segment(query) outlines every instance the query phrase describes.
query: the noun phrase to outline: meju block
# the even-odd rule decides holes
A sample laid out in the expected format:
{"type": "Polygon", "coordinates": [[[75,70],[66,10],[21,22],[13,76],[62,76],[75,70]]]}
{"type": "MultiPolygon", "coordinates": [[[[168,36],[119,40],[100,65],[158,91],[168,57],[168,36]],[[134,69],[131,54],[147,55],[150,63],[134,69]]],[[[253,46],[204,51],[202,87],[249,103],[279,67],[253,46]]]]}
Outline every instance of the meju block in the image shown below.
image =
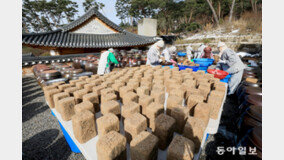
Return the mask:
{"type": "Polygon", "coordinates": [[[170,91],[169,95],[175,96],[179,97],[183,99],[185,96],[185,91],[181,89],[174,89],[170,91]]]}
{"type": "Polygon", "coordinates": [[[146,107],[149,106],[153,101],[154,103],[154,98],[150,96],[146,95],[143,95],[139,97],[139,105],[142,107],[140,109],[142,114],[145,115],[146,115],[146,107]]]}
{"type": "Polygon", "coordinates": [[[93,104],[89,101],[84,101],[80,103],[75,105],[74,108],[75,114],[77,114],[85,110],[88,110],[94,114],[95,114],[95,112],[93,104]]]}
{"type": "Polygon", "coordinates": [[[195,108],[194,111],[194,117],[200,119],[204,121],[205,125],[207,125],[209,120],[211,108],[210,105],[209,105],[206,103],[198,103],[195,108]]]}
{"type": "Polygon", "coordinates": [[[76,87],[68,87],[70,88],[66,88],[64,91],[64,92],[69,94],[70,96],[74,96],[74,94],[73,93],[78,90],[80,90],[76,87]]]}
{"type": "Polygon", "coordinates": [[[73,93],[76,103],[77,104],[81,102],[82,102],[83,98],[84,95],[88,93],[89,92],[85,89],[81,89],[79,90],[78,90],[74,92],[73,93]]]}
{"type": "Polygon", "coordinates": [[[195,154],[199,150],[202,139],[204,135],[204,130],[205,132],[206,127],[205,123],[200,119],[193,117],[189,116],[184,127],[183,136],[193,141],[195,145],[195,154]]]}
{"type": "Polygon", "coordinates": [[[156,90],[152,90],[151,92],[151,96],[154,98],[154,102],[162,104],[164,104],[165,100],[165,91],[156,90]]]}
{"type": "Polygon", "coordinates": [[[54,108],[55,106],[53,98],[54,93],[55,94],[60,93],[60,90],[58,89],[53,89],[49,90],[46,90],[44,94],[45,96],[45,98],[50,108],[54,108]]]}
{"type": "Polygon", "coordinates": [[[76,87],[79,89],[83,89],[85,84],[87,84],[87,82],[83,81],[78,81],[80,82],[76,82],[76,87]]]}
{"type": "Polygon", "coordinates": [[[61,84],[63,85],[59,85],[58,88],[61,92],[65,90],[64,89],[75,86],[71,84],[61,84]]]}
{"type": "Polygon", "coordinates": [[[85,88],[88,92],[92,92],[92,88],[96,86],[97,86],[97,85],[93,83],[88,83],[90,84],[85,84],[84,86],[84,90],[85,88]]]}
{"type": "Polygon", "coordinates": [[[190,95],[187,100],[187,107],[189,108],[191,116],[193,112],[194,111],[194,107],[199,103],[203,103],[204,101],[204,97],[201,95],[190,95]]]}
{"type": "Polygon", "coordinates": [[[125,117],[124,124],[125,135],[128,143],[130,143],[131,140],[141,132],[147,130],[147,122],[146,117],[145,117],[139,113],[135,113],[130,116],[126,118],[125,117]]]}
{"type": "Polygon", "coordinates": [[[114,93],[107,93],[109,94],[101,95],[101,103],[105,103],[105,102],[113,100],[117,100],[117,95],[114,93]]]}
{"type": "Polygon", "coordinates": [[[142,131],[135,137],[133,139],[130,143],[130,148],[131,160],[153,160],[157,159],[158,149],[158,143],[159,139],[155,135],[151,133],[146,131],[142,131]]]}
{"type": "Polygon", "coordinates": [[[145,95],[150,95],[150,88],[146,86],[140,86],[142,87],[138,87],[136,90],[138,96],[145,95]]]}
{"type": "Polygon", "coordinates": [[[169,146],[167,153],[167,160],[193,160],[194,158],[194,154],[195,146],[193,141],[187,138],[180,135],[176,135],[173,139],[169,146]]]}
{"type": "Polygon", "coordinates": [[[124,104],[126,104],[130,102],[134,102],[138,103],[138,95],[135,93],[131,91],[132,92],[128,92],[122,97],[123,103],[124,104]]]}
{"type": "Polygon", "coordinates": [[[149,119],[147,119],[149,127],[149,129],[150,127],[153,131],[155,127],[155,120],[157,117],[159,115],[164,113],[164,107],[163,105],[158,103],[152,102],[151,104],[146,107],[146,117],[149,119]]]}
{"type": "Polygon", "coordinates": [[[126,138],[121,134],[115,131],[110,131],[110,132],[100,137],[96,145],[97,156],[98,160],[126,160],[126,138]]]}
{"type": "Polygon", "coordinates": [[[61,93],[54,94],[53,97],[54,102],[56,111],[60,113],[59,110],[58,101],[64,98],[69,97],[69,94],[64,92],[59,92],[61,93]]]}
{"type": "Polygon", "coordinates": [[[75,103],[75,98],[73,97],[68,97],[64,98],[58,101],[58,103],[59,113],[60,113],[62,118],[64,121],[68,121],[71,120],[72,117],[75,113],[74,109],[75,103]]]}
{"type": "Polygon", "coordinates": [[[83,97],[83,102],[88,101],[92,103],[94,107],[95,111],[95,112],[99,112],[100,111],[99,104],[99,98],[97,94],[93,92],[91,93],[85,94],[83,97]]]}
{"type": "Polygon", "coordinates": [[[121,114],[120,108],[120,104],[115,100],[110,100],[112,101],[108,101],[106,102],[101,104],[101,112],[104,116],[105,115],[108,113],[112,113],[118,116],[119,118],[120,116],[120,112],[121,114]]]}
{"type": "Polygon", "coordinates": [[[101,96],[105,96],[107,94],[111,93],[115,93],[114,90],[114,89],[108,87],[108,88],[103,89],[99,92],[101,92],[101,96]]]}
{"type": "Polygon", "coordinates": [[[176,127],[175,131],[180,134],[182,134],[185,124],[187,120],[187,118],[189,114],[189,110],[188,108],[181,105],[180,106],[174,107],[171,111],[171,112],[170,116],[174,118],[176,121],[176,127]]]}
{"type": "Polygon", "coordinates": [[[120,130],[119,123],[119,119],[115,114],[111,113],[108,113],[103,116],[97,119],[98,134],[100,137],[110,132],[111,131],[115,131],[119,132],[120,130]]]}
{"type": "Polygon", "coordinates": [[[72,117],[72,123],[74,135],[76,139],[77,139],[80,144],[85,143],[96,136],[97,134],[95,124],[95,117],[93,113],[88,110],[84,110],[84,111],[77,113],[72,117]]]}
{"type": "Polygon", "coordinates": [[[124,119],[131,116],[132,114],[136,113],[140,113],[140,108],[138,103],[132,102],[128,102],[130,103],[124,104],[122,105],[121,110],[121,114],[123,119],[124,119]]]}
{"type": "Polygon", "coordinates": [[[183,99],[183,98],[173,95],[170,95],[167,100],[167,106],[166,111],[167,115],[171,115],[171,110],[176,107],[182,105],[183,99]]]}
{"type": "Polygon", "coordinates": [[[128,86],[122,86],[119,90],[119,92],[120,98],[124,97],[124,95],[128,92],[134,91],[134,89],[128,86]]]}
{"type": "Polygon", "coordinates": [[[155,128],[153,133],[159,138],[159,147],[161,150],[165,150],[170,143],[173,137],[173,135],[175,127],[176,120],[173,118],[169,116],[164,114],[160,114],[155,120],[155,128]]]}

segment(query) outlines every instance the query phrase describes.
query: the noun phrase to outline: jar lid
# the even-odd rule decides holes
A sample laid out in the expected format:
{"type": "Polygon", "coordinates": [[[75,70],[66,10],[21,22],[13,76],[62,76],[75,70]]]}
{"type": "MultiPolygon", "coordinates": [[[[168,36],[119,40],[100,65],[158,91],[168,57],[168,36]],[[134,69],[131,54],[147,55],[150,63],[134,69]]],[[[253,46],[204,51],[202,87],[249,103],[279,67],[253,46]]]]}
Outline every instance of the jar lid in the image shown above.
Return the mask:
{"type": "Polygon", "coordinates": [[[61,75],[60,74],[60,72],[56,70],[46,70],[40,73],[41,77],[53,77],[61,75]]]}
{"type": "Polygon", "coordinates": [[[73,74],[82,73],[83,71],[83,69],[75,69],[69,72],[73,74]]]}

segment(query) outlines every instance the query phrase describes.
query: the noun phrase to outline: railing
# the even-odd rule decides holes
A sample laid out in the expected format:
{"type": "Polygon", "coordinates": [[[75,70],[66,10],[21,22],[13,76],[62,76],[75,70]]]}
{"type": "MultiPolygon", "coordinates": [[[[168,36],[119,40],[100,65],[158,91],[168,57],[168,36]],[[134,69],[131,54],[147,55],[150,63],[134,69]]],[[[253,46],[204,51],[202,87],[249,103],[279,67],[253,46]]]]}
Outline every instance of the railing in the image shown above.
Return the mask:
{"type": "Polygon", "coordinates": [[[33,66],[31,65],[40,64],[49,64],[55,62],[72,62],[72,58],[79,57],[84,57],[88,55],[94,55],[99,56],[99,53],[82,53],[80,54],[71,54],[67,55],[53,56],[35,56],[23,54],[22,59],[22,67],[33,66]]]}

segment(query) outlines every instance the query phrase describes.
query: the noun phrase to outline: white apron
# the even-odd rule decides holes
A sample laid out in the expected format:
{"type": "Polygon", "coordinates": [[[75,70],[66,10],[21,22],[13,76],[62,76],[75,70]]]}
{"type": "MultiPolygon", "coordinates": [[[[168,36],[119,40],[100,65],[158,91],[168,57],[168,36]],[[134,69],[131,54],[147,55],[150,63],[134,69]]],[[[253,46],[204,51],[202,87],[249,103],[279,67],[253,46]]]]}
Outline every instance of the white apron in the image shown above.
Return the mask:
{"type": "Polygon", "coordinates": [[[98,66],[97,74],[100,75],[102,75],[106,73],[107,69],[106,65],[107,67],[107,63],[109,52],[107,51],[105,52],[104,52],[101,54],[98,66]]]}

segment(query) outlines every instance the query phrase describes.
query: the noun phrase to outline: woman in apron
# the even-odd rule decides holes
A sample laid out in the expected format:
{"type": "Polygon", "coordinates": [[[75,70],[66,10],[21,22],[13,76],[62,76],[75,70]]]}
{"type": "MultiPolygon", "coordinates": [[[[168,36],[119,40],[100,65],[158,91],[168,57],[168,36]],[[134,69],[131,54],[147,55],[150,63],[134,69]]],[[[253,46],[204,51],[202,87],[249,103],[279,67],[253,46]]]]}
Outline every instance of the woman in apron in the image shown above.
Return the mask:
{"type": "Polygon", "coordinates": [[[232,75],[228,84],[229,92],[228,90],[228,95],[230,95],[234,94],[235,91],[240,83],[241,82],[243,73],[245,66],[238,55],[232,50],[226,46],[226,44],[222,42],[219,42],[217,47],[220,52],[219,54],[220,58],[219,62],[217,64],[216,69],[224,70],[225,71],[232,75]]]}

